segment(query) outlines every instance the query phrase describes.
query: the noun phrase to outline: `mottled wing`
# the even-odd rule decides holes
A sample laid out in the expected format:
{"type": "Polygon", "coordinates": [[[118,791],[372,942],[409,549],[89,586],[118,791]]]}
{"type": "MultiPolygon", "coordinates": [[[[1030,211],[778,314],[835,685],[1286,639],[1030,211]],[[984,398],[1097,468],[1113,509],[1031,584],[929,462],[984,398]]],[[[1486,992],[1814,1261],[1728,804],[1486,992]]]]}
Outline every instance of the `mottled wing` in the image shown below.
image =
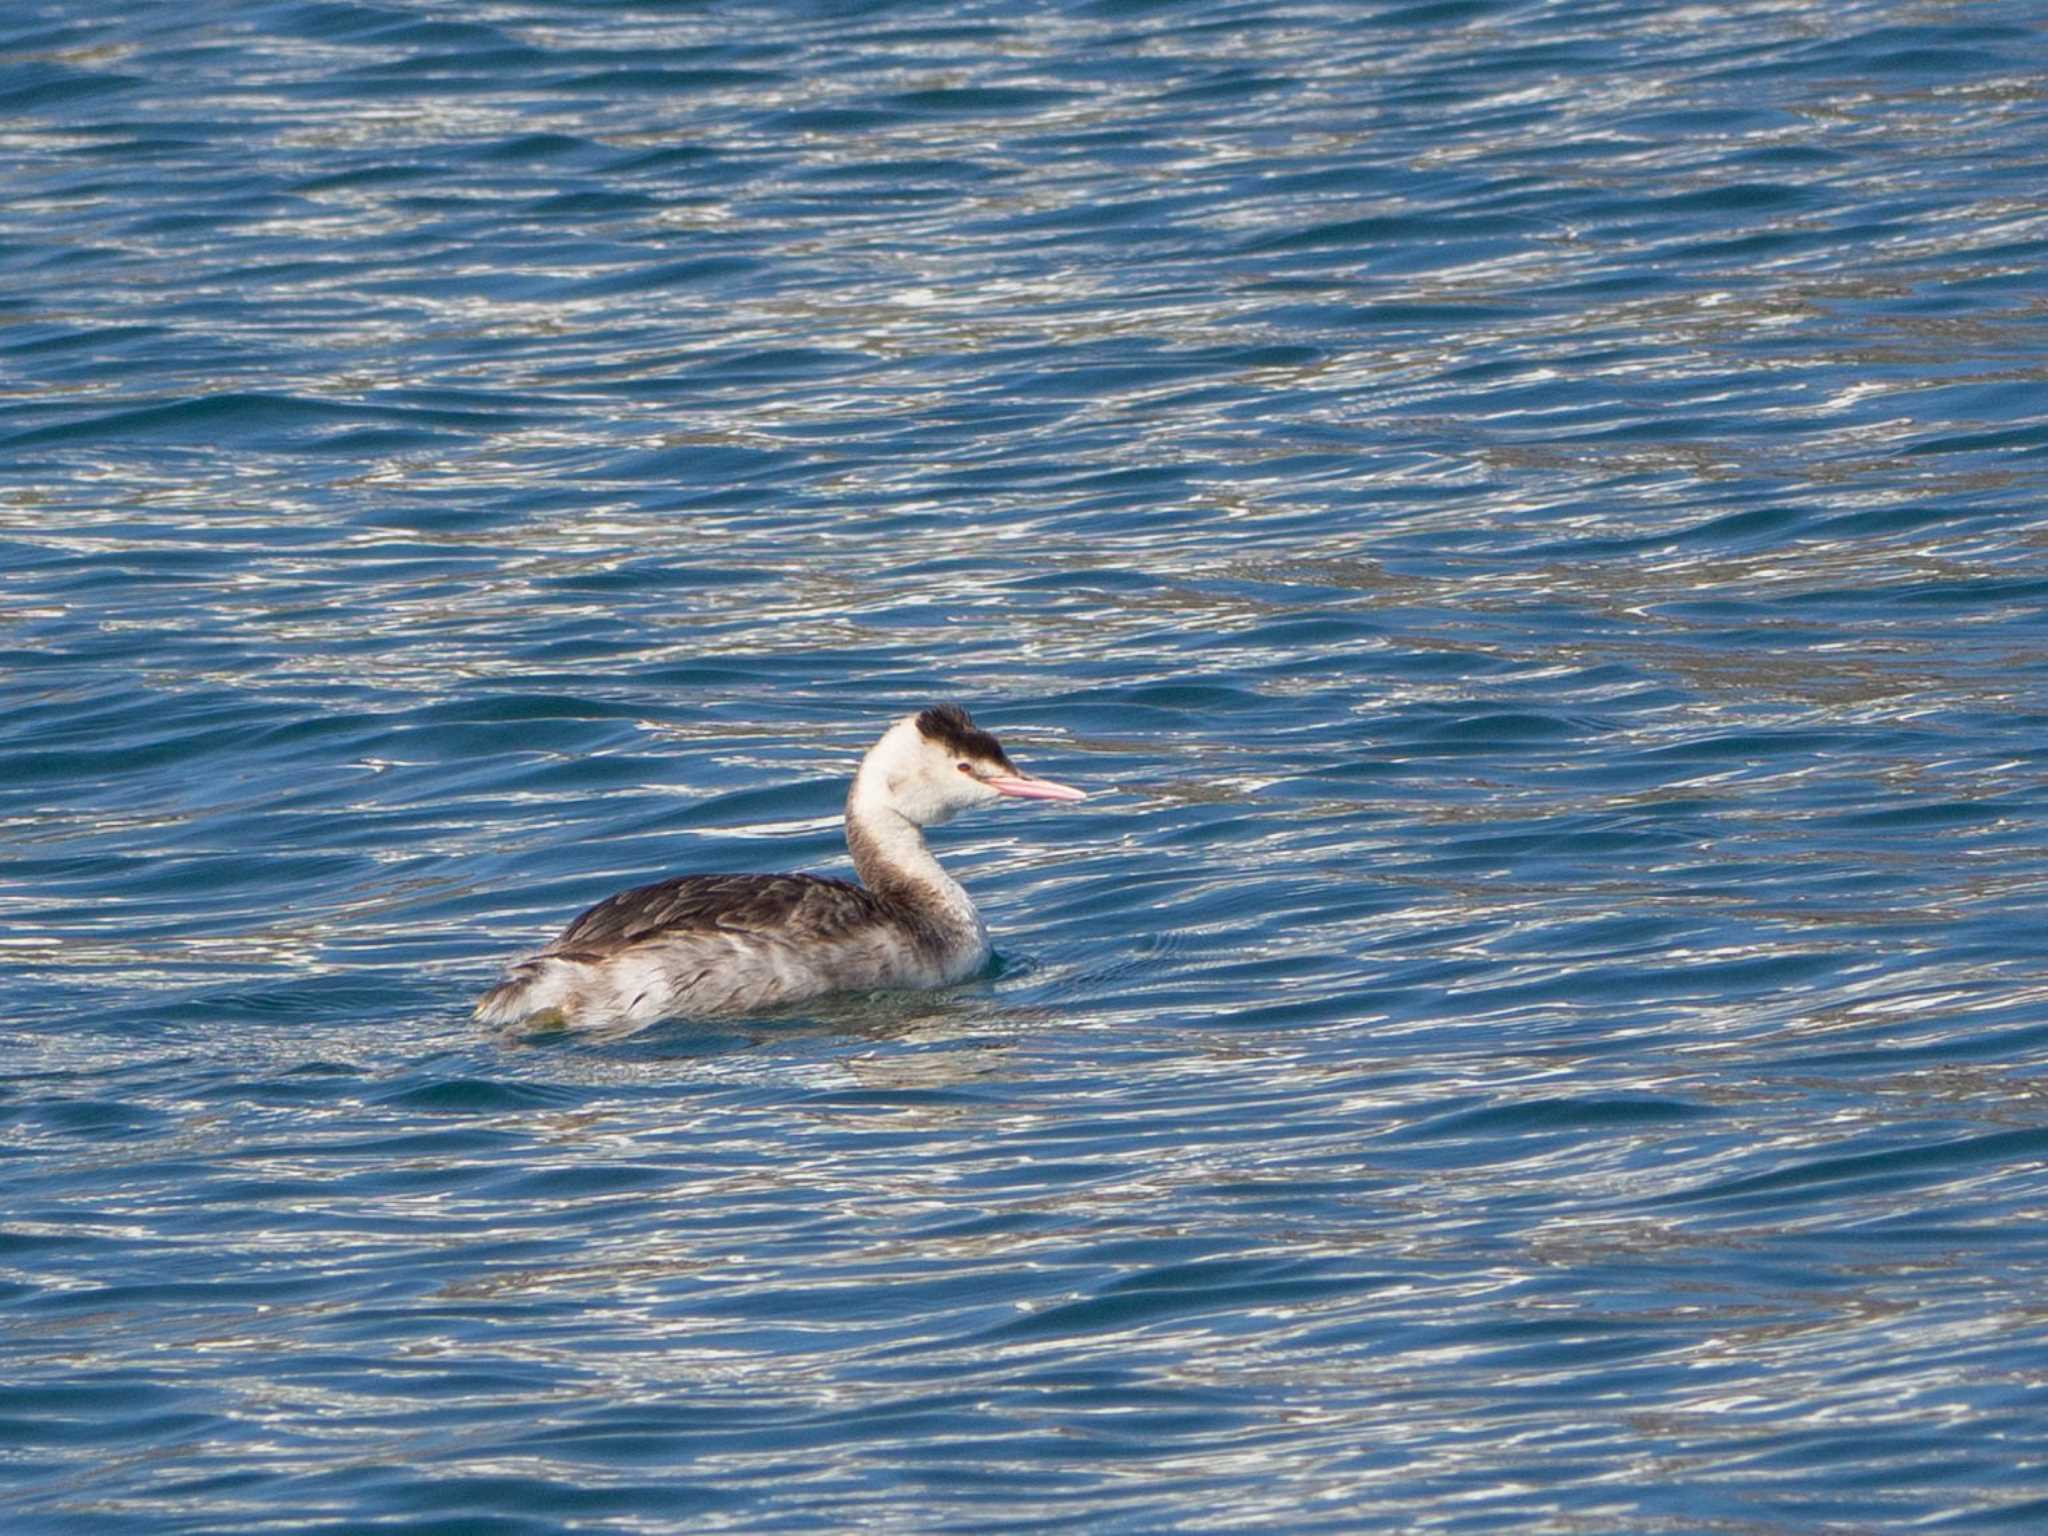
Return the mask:
{"type": "Polygon", "coordinates": [[[578,915],[541,953],[595,960],[641,942],[685,933],[754,933],[798,942],[829,939],[880,919],[878,901],[862,887],[843,881],[803,875],[697,875],[666,880],[615,894],[578,915]]]}

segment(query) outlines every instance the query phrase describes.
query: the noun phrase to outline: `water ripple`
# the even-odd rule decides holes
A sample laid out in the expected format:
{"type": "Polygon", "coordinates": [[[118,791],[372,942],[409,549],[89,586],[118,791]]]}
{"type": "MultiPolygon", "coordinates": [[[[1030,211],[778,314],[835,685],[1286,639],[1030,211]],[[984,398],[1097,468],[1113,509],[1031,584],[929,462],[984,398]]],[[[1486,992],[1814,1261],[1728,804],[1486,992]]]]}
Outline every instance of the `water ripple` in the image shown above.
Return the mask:
{"type": "Polygon", "coordinates": [[[2039,461],[2041,30],[2025,7],[1302,4],[721,8],[259,3],[219,17],[54,1],[0,26],[0,826],[0,942],[13,978],[0,1077],[0,1482],[21,1529],[140,1531],[898,1526],[1802,1532],[2039,1524],[2043,980],[2033,956],[2048,874],[2039,461]],[[988,913],[1000,962],[965,988],[602,1039],[482,1035],[464,1010],[500,959],[608,891],[668,869],[840,868],[843,777],[884,719],[959,696],[1029,764],[1091,788],[1086,807],[963,821],[936,838],[988,913]]]}

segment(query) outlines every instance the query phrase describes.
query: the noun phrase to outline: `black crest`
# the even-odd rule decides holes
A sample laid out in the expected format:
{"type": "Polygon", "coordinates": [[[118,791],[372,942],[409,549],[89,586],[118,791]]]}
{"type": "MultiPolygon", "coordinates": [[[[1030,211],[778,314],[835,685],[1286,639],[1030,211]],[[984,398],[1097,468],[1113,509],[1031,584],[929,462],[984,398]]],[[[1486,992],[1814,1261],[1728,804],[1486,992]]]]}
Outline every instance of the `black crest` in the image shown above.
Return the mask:
{"type": "Polygon", "coordinates": [[[968,713],[956,703],[926,708],[915,718],[920,735],[957,756],[988,761],[1008,770],[1014,769],[1001,745],[994,736],[975,725],[968,713]]]}

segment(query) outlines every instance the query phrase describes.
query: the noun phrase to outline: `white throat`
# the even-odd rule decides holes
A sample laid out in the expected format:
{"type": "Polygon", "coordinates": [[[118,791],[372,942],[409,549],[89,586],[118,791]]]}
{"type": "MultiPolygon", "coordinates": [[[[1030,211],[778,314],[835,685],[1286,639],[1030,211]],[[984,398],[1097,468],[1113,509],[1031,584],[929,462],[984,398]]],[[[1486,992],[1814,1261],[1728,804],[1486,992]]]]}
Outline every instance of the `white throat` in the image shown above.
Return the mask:
{"type": "Polygon", "coordinates": [[[870,891],[915,909],[919,915],[951,932],[973,935],[985,943],[985,925],[967,892],[942,868],[927,846],[921,829],[900,810],[888,779],[887,765],[879,748],[865,758],[849,792],[846,808],[846,837],[857,870],[870,891]]]}

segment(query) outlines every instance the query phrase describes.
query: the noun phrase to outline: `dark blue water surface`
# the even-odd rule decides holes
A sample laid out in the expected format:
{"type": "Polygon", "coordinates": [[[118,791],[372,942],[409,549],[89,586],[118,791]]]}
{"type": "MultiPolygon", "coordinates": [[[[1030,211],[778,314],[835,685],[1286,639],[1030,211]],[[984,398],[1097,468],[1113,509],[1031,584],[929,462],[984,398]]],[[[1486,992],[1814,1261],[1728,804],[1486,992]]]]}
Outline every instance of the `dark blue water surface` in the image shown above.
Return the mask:
{"type": "Polygon", "coordinates": [[[858,3],[21,0],[0,24],[0,1523],[9,1533],[1272,1530],[1605,1533],[2048,1530],[2048,17],[2033,0],[858,3]],[[1084,806],[1010,806],[935,834],[997,934],[998,973],[952,993],[837,1000],[792,1019],[664,1026],[626,1039],[493,1036],[467,1014],[500,962],[609,890],[670,871],[845,867],[836,814],[850,764],[895,714],[962,699],[1030,767],[1099,792],[1084,806]]]}

